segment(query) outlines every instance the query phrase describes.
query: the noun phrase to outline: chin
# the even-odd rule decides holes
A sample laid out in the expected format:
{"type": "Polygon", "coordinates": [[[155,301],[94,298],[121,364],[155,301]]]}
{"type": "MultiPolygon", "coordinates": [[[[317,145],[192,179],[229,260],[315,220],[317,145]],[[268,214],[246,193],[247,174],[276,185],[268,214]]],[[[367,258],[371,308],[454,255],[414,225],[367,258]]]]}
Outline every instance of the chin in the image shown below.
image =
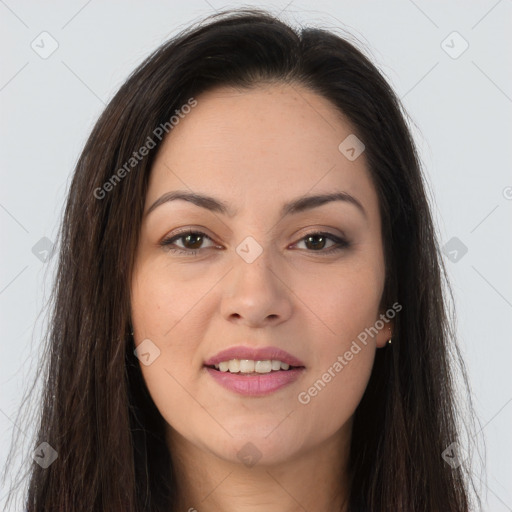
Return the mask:
{"type": "Polygon", "coordinates": [[[212,452],[217,456],[231,463],[242,464],[251,467],[259,465],[271,466],[286,462],[296,456],[304,443],[299,432],[292,432],[288,429],[283,429],[277,433],[279,422],[257,426],[253,425],[239,430],[233,429],[227,429],[234,437],[223,436],[223,442],[216,442],[212,440],[208,443],[212,452]]]}

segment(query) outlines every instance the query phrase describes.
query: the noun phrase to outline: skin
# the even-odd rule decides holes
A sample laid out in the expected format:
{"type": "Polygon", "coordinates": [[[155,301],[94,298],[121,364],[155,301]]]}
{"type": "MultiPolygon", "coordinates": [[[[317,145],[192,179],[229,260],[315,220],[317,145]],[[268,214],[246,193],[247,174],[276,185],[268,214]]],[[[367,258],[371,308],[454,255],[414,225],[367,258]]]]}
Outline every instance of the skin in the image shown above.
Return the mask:
{"type": "Polygon", "coordinates": [[[369,380],[376,349],[384,346],[390,335],[391,320],[378,332],[329,383],[306,404],[299,403],[298,394],[307,390],[344,354],[362,331],[374,325],[386,308],[380,308],[385,276],[378,198],[366,166],[365,154],[350,162],[337,147],[354,129],[328,100],[299,85],[267,84],[247,91],[221,87],[197,97],[198,104],[170,132],[160,149],[151,172],[145,211],[165,192],[181,190],[207,194],[227,203],[237,213],[232,218],[181,200],[164,203],[144,216],[131,284],[132,320],[136,345],[149,338],[161,353],[150,365],[140,364],[149,392],[167,424],[167,439],[177,476],[181,510],[241,512],[314,510],[327,512],[345,510],[349,484],[346,470],[353,416],[369,380]],[[265,397],[246,397],[223,388],[204,370],[204,360],[235,344],[255,347],[276,346],[301,359],[307,367],[297,381],[265,397]],[[350,202],[334,201],[304,212],[280,218],[281,205],[300,196],[338,191],[348,192],[364,206],[365,214],[350,202]],[[174,247],[183,250],[199,249],[195,255],[173,253],[159,243],[187,226],[207,234],[206,239],[176,239],[174,247]],[[247,236],[253,236],[264,252],[249,264],[235,250],[247,236]],[[349,240],[349,247],[326,254],[337,243],[331,239],[307,241],[306,234],[319,230],[349,240]],[[251,468],[242,463],[236,454],[250,441],[261,458],[251,468]]]}

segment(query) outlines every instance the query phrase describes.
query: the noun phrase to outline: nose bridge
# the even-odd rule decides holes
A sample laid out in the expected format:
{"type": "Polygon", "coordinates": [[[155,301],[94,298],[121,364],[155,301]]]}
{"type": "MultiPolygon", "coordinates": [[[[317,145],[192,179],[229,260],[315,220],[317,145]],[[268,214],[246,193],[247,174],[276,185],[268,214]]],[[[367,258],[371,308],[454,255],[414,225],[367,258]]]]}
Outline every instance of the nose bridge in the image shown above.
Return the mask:
{"type": "MultiPolygon", "coordinates": [[[[291,309],[290,299],[287,287],[283,284],[285,280],[279,276],[279,271],[276,267],[276,259],[270,247],[272,241],[267,238],[264,243],[258,242],[254,236],[249,235],[236,246],[232,270],[229,274],[228,286],[223,295],[223,314],[227,317],[235,315],[255,323],[265,320],[268,316],[277,317],[287,317],[291,309]]],[[[264,229],[257,232],[263,233],[264,229]]]]}
{"type": "Polygon", "coordinates": [[[237,283],[241,283],[243,286],[248,285],[256,292],[258,288],[274,288],[277,279],[275,267],[276,263],[272,247],[272,240],[268,239],[262,240],[263,234],[258,235],[259,241],[252,235],[247,236],[235,247],[234,268],[233,274],[237,283]]]}

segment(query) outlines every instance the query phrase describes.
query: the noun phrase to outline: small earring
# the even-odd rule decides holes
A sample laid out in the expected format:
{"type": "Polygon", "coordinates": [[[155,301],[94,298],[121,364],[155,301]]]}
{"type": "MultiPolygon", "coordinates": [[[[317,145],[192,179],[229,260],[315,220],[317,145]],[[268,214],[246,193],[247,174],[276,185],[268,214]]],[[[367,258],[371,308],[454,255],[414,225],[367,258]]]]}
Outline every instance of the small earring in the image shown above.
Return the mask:
{"type": "Polygon", "coordinates": [[[390,338],[388,339],[387,344],[391,345],[392,343],[392,332],[390,326],[389,328],[390,334],[390,338]]]}

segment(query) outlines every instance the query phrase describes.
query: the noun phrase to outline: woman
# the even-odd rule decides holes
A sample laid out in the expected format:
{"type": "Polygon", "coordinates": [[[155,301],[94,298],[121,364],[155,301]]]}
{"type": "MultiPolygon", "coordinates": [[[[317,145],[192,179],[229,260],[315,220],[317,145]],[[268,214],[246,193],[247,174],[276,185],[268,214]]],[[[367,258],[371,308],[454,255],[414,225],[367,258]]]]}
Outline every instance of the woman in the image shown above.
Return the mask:
{"type": "Polygon", "coordinates": [[[397,98],[373,64],[356,48],[338,36],[316,28],[296,31],[264,11],[241,10],[219,14],[175,37],[152,54],[127,80],[99,118],[76,166],[62,225],[60,257],[49,343],[48,375],[36,452],[26,504],[28,511],[72,510],[173,511],[255,510],[366,511],[469,511],[471,481],[459,446],[450,354],[454,354],[443,289],[443,269],[416,152],[397,98]]]}

